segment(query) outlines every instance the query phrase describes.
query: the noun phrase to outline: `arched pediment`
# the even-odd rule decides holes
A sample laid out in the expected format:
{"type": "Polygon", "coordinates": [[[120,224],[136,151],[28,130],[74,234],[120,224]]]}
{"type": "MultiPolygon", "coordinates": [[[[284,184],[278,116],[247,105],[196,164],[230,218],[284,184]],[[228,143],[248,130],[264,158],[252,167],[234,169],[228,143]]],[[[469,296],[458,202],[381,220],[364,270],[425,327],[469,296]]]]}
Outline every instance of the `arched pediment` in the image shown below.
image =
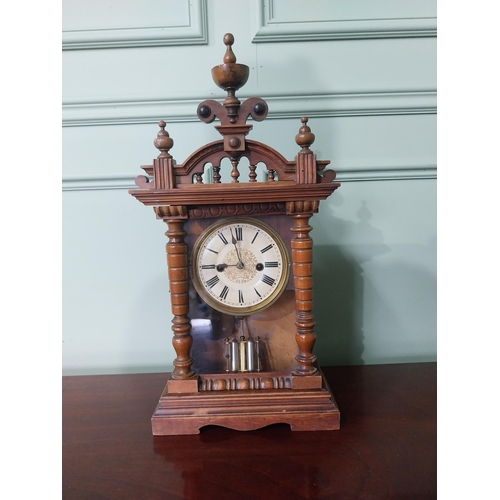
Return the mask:
{"type": "MultiPolygon", "coordinates": [[[[256,165],[261,162],[265,164],[267,169],[277,171],[279,180],[292,180],[296,165],[295,161],[289,161],[277,151],[271,147],[258,141],[245,140],[246,147],[245,151],[237,153],[238,157],[244,157],[248,158],[250,165],[256,165]]],[[[182,183],[191,182],[191,177],[194,173],[203,172],[204,167],[208,162],[214,166],[219,166],[223,158],[230,158],[232,155],[224,150],[224,141],[220,140],[208,144],[199,149],[189,156],[183,164],[176,165],[174,169],[178,182],[182,183]]]]}

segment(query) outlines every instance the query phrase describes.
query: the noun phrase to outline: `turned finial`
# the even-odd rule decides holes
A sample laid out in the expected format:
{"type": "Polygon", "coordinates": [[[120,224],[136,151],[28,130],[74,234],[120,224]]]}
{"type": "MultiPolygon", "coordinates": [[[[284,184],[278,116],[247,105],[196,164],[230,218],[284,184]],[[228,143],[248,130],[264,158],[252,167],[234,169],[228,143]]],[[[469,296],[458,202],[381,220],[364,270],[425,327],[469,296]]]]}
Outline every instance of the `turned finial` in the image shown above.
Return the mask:
{"type": "Polygon", "coordinates": [[[315,139],[315,135],[311,131],[310,127],[307,125],[308,119],[307,117],[302,117],[301,121],[303,125],[299,130],[299,133],[295,137],[296,143],[303,149],[298,153],[311,153],[309,146],[313,144],[315,139]]]}
{"type": "Polygon", "coordinates": [[[234,37],[231,33],[227,33],[222,37],[226,49],[223,59],[223,63],[212,68],[212,77],[217,86],[225,90],[228,94],[222,103],[208,99],[199,104],[197,110],[198,119],[206,123],[212,123],[217,117],[222,125],[215,127],[224,137],[224,149],[232,153],[245,151],[245,137],[253,125],[247,125],[246,121],[250,115],[256,121],[261,121],[266,118],[268,111],[267,103],[263,99],[256,97],[249,98],[242,104],[236,95],[236,91],[246,84],[250,70],[248,66],[236,62],[236,57],[232,49],[234,42],[234,37]],[[239,127],[236,131],[235,124],[239,127]]]}
{"type": "Polygon", "coordinates": [[[223,38],[223,41],[226,46],[226,52],[223,59],[223,63],[227,64],[230,63],[236,63],[236,57],[233,51],[232,50],[232,46],[234,43],[234,36],[230,33],[226,33],[223,38]]]}
{"type": "Polygon", "coordinates": [[[223,63],[212,68],[212,77],[217,86],[223,89],[227,92],[227,96],[223,103],[231,124],[236,124],[240,105],[240,102],[234,93],[246,84],[249,76],[249,67],[243,64],[236,63],[236,57],[232,50],[232,46],[234,42],[234,36],[230,33],[226,33],[223,38],[223,41],[226,46],[226,51],[223,59],[223,63]]]}
{"type": "Polygon", "coordinates": [[[166,124],[163,120],[158,123],[161,130],[158,132],[157,136],[154,141],[154,144],[157,149],[160,150],[160,155],[158,155],[158,158],[169,158],[173,157],[169,154],[169,150],[173,147],[174,141],[170,137],[168,133],[165,129],[166,124]]]}
{"type": "Polygon", "coordinates": [[[249,76],[249,67],[243,64],[236,63],[236,57],[232,50],[232,46],[234,42],[234,36],[230,33],[226,33],[223,38],[223,41],[226,46],[226,51],[223,60],[223,64],[216,66],[212,69],[212,77],[217,86],[225,90],[234,92],[245,85],[249,76]]]}

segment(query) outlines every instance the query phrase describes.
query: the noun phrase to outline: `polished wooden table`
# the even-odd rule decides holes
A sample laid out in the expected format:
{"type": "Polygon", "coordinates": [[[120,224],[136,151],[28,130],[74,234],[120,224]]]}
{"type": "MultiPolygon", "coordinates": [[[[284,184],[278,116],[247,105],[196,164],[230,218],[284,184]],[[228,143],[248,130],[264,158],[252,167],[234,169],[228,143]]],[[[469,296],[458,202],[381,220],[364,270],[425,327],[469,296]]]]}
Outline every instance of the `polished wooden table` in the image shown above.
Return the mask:
{"type": "Polygon", "coordinates": [[[211,426],[194,436],[152,436],[150,419],[166,381],[166,374],[151,374],[63,377],[63,478],[62,485],[63,499],[121,499],[146,500],[163,499],[274,500],[313,499],[371,499],[384,500],[431,499],[437,497],[436,450],[436,363],[335,367],[322,367],[341,411],[341,429],[337,431],[293,432],[285,425],[276,425],[255,431],[242,432],[211,426]]]}

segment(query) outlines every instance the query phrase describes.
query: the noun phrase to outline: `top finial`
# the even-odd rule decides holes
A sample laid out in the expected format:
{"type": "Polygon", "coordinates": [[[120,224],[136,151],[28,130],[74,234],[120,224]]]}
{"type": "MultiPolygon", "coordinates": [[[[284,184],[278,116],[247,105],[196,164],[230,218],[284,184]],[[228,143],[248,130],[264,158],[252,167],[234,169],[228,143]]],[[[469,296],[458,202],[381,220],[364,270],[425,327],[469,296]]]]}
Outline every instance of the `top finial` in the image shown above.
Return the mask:
{"type": "Polygon", "coordinates": [[[243,64],[236,63],[236,57],[232,50],[232,46],[234,42],[234,36],[230,33],[226,33],[223,38],[223,41],[226,46],[226,51],[223,60],[223,64],[217,66],[212,69],[212,76],[215,84],[229,92],[230,88],[233,92],[241,88],[247,82],[249,74],[249,67],[243,64]]]}
{"type": "Polygon", "coordinates": [[[226,52],[223,59],[223,63],[227,64],[230,63],[236,63],[236,57],[232,50],[232,47],[231,47],[234,43],[234,36],[230,33],[226,33],[223,38],[223,41],[226,46],[226,52]]]}

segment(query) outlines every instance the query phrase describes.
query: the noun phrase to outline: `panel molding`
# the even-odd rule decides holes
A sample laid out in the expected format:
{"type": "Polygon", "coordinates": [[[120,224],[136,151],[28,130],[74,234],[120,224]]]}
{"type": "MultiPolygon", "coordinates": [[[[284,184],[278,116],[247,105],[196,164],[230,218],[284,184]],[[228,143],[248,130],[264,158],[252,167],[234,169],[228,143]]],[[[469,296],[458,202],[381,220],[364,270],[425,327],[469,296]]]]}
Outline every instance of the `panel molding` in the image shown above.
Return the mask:
{"type": "Polygon", "coordinates": [[[384,167],[376,166],[364,168],[354,168],[338,169],[336,179],[340,182],[374,181],[395,180],[435,179],[437,179],[437,164],[424,164],[422,165],[392,166],[384,167]]]}
{"type": "Polygon", "coordinates": [[[62,50],[100,49],[184,45],[208,44],[208,25],[206,0],[186,0],[188,3],[190,24],[185,26],[163,26],[114,29],[67,30],[62,32],[62,50]]]}
{"type": "Polygon", "coordinates": [[[363,18],[352,20],[339,20],[333,19],[312,21],[280,22],[279,18],[274,17],[275,7],[275,0],[262,0],[256,3],[257,31],[253,39],[253,43],[275,42],[288,42],[328,40],[348,40],[386,38],[402,38],[433,37],[437,36],[437,17],[410,17],[394,19],[373,19],[363,18]]]}
{"type": "MultiPolygon", "coordinates": [[[[394,180],[437,179],[437,168],[436,164],[426,164],[424,165],[390,166],[383,167],[378,166],[359,168],[338,168],[336,180],[340,182],[375,181],[394,180]]],[[[134,181],[136,176],[141,175],[139,171],[137,175],[121,174],[72,175],[63,177],[62,187],[63,191],[72,191],[128,189],[138,189],[134,181]]]]}
{"type": "MultiPolygon", "coordinates": [[[[434,89],[422,91],[384,92],[340,94],[316,94],[274,95],[262,96],[269,105],[269,114],[267,119],[298,118],[305,115],[310,118],[325,117],[387,115],[437,114],[437,93],[434,89]]],[[[190,122],[199,122],[196,112],[198,104],[205,98],[195,98],[161,99],[137,101],[63,103],[62,115],[64,127],[156,123],[160,120],[167,119],[169,123],[190,122]]],[[[239,96],[242,101],[247,97],[239,96]]]]}

